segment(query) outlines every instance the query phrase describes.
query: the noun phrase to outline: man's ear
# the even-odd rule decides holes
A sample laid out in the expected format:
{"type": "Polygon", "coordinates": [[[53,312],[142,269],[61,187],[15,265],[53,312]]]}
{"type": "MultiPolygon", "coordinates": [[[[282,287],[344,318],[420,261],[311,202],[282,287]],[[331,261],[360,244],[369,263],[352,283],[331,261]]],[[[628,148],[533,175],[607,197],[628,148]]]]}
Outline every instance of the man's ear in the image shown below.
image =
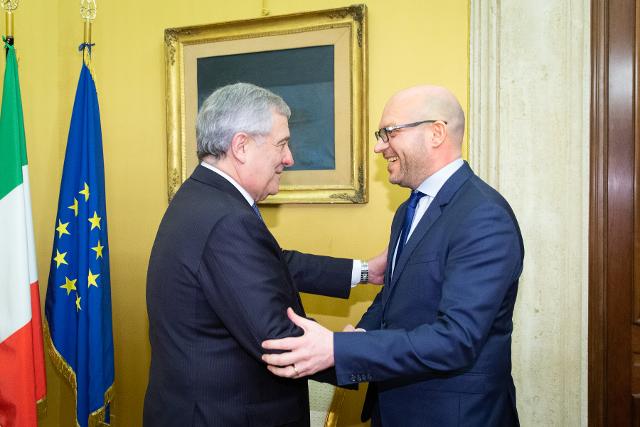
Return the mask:
{"type": "Polygon", "coordinates": [[[233,135],[231,142],[230,147],[228,151],[238,162],[244,164],[247,160],[247,146],[250,141],[249,137],[246,133],[240,132],[233,135]]]}
{"type": "Polygon", "coordinates": [[[432,146],[439,147],[447,138],[447,128],[445,123],[441,121],[437,121],[432,124],[432,146]]]}

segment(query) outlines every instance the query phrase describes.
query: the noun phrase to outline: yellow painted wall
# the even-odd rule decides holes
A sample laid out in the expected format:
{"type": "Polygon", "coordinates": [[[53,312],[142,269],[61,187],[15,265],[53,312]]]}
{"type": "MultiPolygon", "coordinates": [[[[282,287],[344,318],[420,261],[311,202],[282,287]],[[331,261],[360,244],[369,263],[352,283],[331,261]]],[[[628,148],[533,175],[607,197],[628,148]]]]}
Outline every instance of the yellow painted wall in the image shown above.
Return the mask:
{"type": "MultiPolygon", "coordinates": [[[[347,6],[354,2],[347,0],[247,0],[236,2],[217,0],[186,0],[171,2],[165,0],[109,1],[98,0],[98,13],[94,28],[94,62],[100,101],[104,143],[111,266],[116,377],[116,397],[113,409],[115,426],[140,426],[149,361],[148,326],[145,302],[145,279],[148,256],[158,224],[166,207],[165,76],[163,34],[164,28],[259,17],[264,6],[272,15],[347,6]]],[[[83,30],[76,1],[22,1],[16,15],[15,31],[25,114],[39,271],[43,305],[54,229],[54,218],[70,114],[81,63],[77,49],[83,30]]],[[[369,136],[376,127],[386,99],[395,91],[419,83],[435,83],[450,87],[466,107],[468,88],[468,0],[368,0],[369,16],[369,136]]],[[[370,258],[385,247],[394,210],[406,196],[406,191],[387,183],[386,164],[369,149],[369,204],[356,206],[287,206],[262,208],[267,223],[283,247],[339,256],[370,258]]],[[[303,296],[309,314],[335,330],[357,321],[377,292],[374,286],[359,286],[353,293],[347,302],[303,296]]],[[[43,427],[73,426],[74,395],[48,362],[48,413],[40,418],[43,427]]],[[[362,394],[348,392],[340,425],[358,425],[362,394]]]]}

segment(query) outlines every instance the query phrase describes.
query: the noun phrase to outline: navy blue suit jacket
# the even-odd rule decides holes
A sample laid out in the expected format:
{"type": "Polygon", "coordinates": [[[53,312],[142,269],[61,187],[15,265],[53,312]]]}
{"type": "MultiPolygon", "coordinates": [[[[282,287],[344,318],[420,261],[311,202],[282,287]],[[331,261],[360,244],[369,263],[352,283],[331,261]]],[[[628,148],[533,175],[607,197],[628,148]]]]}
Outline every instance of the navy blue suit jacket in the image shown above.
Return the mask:
{"type": "Polygon", "coordinates": [[[144,407],[144,425],[149,427],[176,426],[275,426],[284,425],[309,426],[308,390],[306,381],[279,378],[269,372],[261,359],[263,340],[303,334],[286,316],[286,308],[290,306],[299,314],[305,314],[297,291],[303,291],[346,298],[350,291],[352,261],[283,251],[269,231],[237,189],[220,175],[199,165],[173,198],[162,220],[150,257],[147,281],[147,304],[151,350],[151,366],[144,407]]]}
{"type": "Polygon", "coordinates": [[[387,273],[384,286],[358,325],[369,333],[337,333],[334,337],[335,366],[339,385],[370,381],[363,417],[367,419],[373,406],[384,426],[509,426],[518,424],[514,386],[511,374],[511,347],[512,317],[524,252],[522,239],[514,213],[501,195],[476,176],[466,163],[445,182],[415,229],[396,264],[394,274],[390,276],[392,255],[402,227],[406,203],[399,207],[392,223],[387,273]]]}

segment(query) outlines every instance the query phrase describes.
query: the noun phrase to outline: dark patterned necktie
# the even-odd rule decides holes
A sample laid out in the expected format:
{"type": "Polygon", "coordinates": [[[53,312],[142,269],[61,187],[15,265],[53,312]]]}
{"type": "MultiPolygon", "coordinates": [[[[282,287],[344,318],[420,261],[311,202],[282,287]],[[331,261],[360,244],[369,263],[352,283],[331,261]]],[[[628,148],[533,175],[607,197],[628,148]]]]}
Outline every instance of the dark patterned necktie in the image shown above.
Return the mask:
{"type": "Polygon", "coordinates": [[[411,193],[405,214],[405,216],[401,234],[396,253],[396,263],[399,259],[403,249],[406,244],[413,220],[415,213],[416,208],[419,201],[425,194],[420,192],[416,190],[411,193]]]}

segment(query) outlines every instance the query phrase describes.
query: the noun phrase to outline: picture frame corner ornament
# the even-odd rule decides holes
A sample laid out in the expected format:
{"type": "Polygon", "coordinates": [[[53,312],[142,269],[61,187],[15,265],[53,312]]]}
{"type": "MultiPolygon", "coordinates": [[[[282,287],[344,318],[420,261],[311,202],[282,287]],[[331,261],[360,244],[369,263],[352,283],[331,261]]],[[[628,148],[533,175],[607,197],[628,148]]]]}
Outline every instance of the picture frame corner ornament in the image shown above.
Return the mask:
{"type": "Polygon", "coordinates": [[[164,36],[165,45],[167,52],[167,58],[170,65],[174,67],[176,60],[175,58],[177,49],[178,33],[176,30],[171,28],[172,29],[166,29],[164,36]]]}

